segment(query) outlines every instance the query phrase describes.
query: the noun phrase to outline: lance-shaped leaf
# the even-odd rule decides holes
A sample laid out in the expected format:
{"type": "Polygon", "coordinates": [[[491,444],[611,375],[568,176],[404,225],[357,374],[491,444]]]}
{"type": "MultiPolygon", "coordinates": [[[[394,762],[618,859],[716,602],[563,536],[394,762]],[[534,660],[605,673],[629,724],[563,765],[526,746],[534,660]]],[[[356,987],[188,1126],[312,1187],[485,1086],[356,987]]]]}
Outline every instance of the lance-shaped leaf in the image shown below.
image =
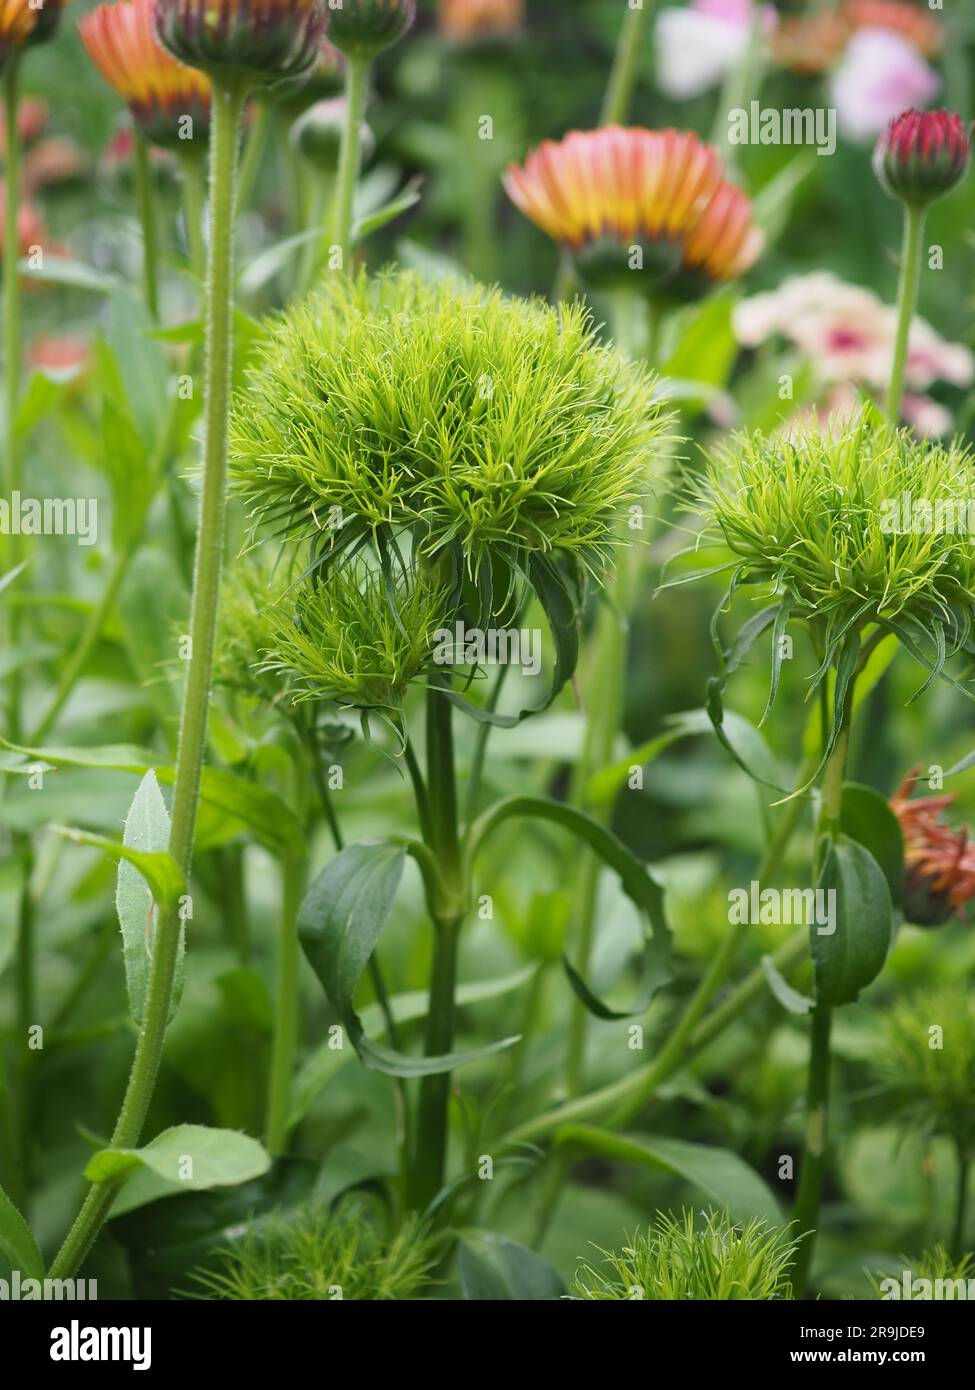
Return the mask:
{"type": "Polygon", "coordinates": [[[196,1191],[237,1185],[261,1176],[270,1168],[270,1157],[259,1142],[237,1131],[190,1124],[168,1128],[149,1143],[138,1148],[107,1148],[94,1153],[86,1166],[85,1175],[92,1183],[126,1182],[125,1188],[113,1207],[115,1215],[167,1195],[182,1191],[196,1191]]]}
{"type": "Polygon", "coordinates": [[[303,949],[364,1065],[395,1076],[412,1077],[444,1073],[512,1045],[518,1037],[509,1037],[487,1047],[430,1057],[412,1057],[368,1039],[353,1004],[355,990],[391,912],[402,874],[407,849],[401,844],[384,841],[351,845],[332,858],[307,892],[298,916],[298,930],[303,949]]]}
{"type": "Polygon", "coordinates": [[[893,912],[890,892],[885,874],[871,853],[863,846],[844,835],[826,843],[817,891],[834,895],[825,901],[827,922],[810,924],[810,943],[813,962],[817,1004],[831,1007],[856,1001],[861,991],[876,978],[885,963],[891,942],[893,912]]]}
{"type": "Polygon", "coordinates": [[[629,1010],[614,1010],[594,994],[566,957],[563,962],[572,988],[588,1010],[602,1019],[618,1019],[644,1012],[658,991],[671,981],[671,936],[666,920],[662,890],[648,869],[613,833],[585,814],[565,804],[521,795],[501,801],[487,811],[471,830],[471,857],[475,855],[489,833],[506,820],[523,816],[546,819],[563,826],[587,844],[619,877],[625,893],[637,907],[645,924],[642,978],[638,998],[629,1010]]]}
{"type": "MultiPolygon", "coordinates": [[[[123,941],[123,955],[130,1010],[136,1023],[142,1023],[156,929],[161,905],[139,867],[128,858],[120,858],[116,888],[116,905],[123,941]]],[[[126,818],[123,843],[126,848],[147,855],[166,853],[170,837],[170,818],[154,771],[146,773],[135,794],[126,818]]],[[[173,1016],[180,1000],[184,978],[185,928],[181,921],[169,1015],[173,1016]]]]}

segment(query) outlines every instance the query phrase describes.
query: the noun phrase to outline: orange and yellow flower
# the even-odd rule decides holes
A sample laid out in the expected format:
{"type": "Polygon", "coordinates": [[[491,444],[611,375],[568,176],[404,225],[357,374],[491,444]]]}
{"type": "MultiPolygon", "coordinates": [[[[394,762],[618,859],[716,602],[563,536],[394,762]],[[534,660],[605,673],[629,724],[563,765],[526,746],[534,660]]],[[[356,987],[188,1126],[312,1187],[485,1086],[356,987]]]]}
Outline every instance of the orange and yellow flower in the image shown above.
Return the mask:
{"type": "Polygon", "coordinates": [[[11,54],[25,43],[36,25],[39,11],[30,7],[29,0],[0,0],[0,71],[4,67],[11,54]]]}
{"type": "Polygon", "coordinates": [[[914,768],[890,800],[890,805],[900,822],[905,848],[905,889],[904,914],[907,921],[919,926],[940,926],[975,896],[975,844],[970,840],[967,826],[958,831],[940,822],[941,813],[955,801],[953,794],[918,797],[910,796],[919,775],[914,768]]]}
{"type": "Polygon", "coordinates": [[[442,35],[451,41],[462,41],[485,38],[504,38],[520,32],[524,19],[524,0],[441,0],[439,12],[439,28],[442,35]]]}
{"type": "Polygon", "coordinates": [[[121,0],[98,6],[79,21],[79,30],[85,49],[106,80],[126,103],[145,138],[153,144],[176,146],[191,141],[199,148],[204,148],[209,119],[211,85],[208,76],[179,62],[162,47],[155,35],[152,0],[121,0]]]}
{"type": "Polygon", "coordinates": [[[545,141],[521,166],[511,165],[505,176],[506,191],[519,209],[574,256],[582,274],[597,284],[632,282],[634,271],[648,271],[655,286],[668,279],[675,288],[698,289],[702,283],[731,280],[749,269],[760,253],[764,237],[754,222],[748,196],[726,179],[719,154],[690,131],[607,128],[589,132],[572,132],[559,142],[545,141]]]}

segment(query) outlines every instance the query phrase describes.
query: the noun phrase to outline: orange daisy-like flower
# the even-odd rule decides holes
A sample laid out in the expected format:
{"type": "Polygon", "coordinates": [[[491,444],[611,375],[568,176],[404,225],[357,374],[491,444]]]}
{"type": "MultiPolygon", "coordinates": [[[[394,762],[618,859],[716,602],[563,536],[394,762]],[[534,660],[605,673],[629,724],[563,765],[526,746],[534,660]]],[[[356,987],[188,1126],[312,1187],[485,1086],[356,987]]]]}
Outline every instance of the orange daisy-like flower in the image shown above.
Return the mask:
{"type": "Polygon", "coordinates": [[[211,86],[208,76],[181,63],[163,48],[155,36],[152,0],[120,0],[116,3],[99,5],[79,21],[79,31],[86,50],[108,83],[127,104],[139,128],[150,143],[191,148],[190,140],[202,148],[208,129],[211,86]]]}
{"type": "Polygon", "coordinates": [[[39,11],[31,7],[29,0],[0,0],[0,70],[2,70],[12,53],[26,42],[36,25],[39,11]]]}
{"type": "Polygon", "coordinates": [[[519,32],[524,20],[524,0],[441,0],[439,12],[439,27],[441,34],[448,39],[462,41],[472,39],[508,37],[519,32]]]}
{"type": "Polygon", "coordinates": [[[889,802],[900,823],[904,839],[906,871],[904,913],[908,921],[921,926],[940,926],[975,896],[975,845],[970,840],[967,826],[957,831],[940,822],[941,814],[956,800],[953,794],[912,798],[911,793],[918,779],[918,769],[913,769],[889,802]]]}
{"type": "Polygon", "coordinates": [[[511,165],[505,176],[506,191],[522,212],[574,255],[581,274],[597,284],[633,283],[633,272],[648,272],[652,288],[668,280],[675,289],[698,290],[710,283],[736,278],[750,268],[761,251],[764,237],[753,221],[750,201],[740,189],[726,180],[719,154],[690,131],[607,128],[589,132],[572,132],[560,142],[545,141],[521,166],[511,165]]]}

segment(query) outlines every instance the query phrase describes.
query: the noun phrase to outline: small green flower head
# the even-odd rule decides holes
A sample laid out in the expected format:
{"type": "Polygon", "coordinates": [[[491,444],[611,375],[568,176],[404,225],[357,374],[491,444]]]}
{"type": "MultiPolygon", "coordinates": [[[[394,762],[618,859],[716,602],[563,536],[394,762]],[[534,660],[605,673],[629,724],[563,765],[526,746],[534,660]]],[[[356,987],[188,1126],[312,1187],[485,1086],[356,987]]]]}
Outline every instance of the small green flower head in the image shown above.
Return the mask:
{"type": "Polygon", "coordinates": [[[732,552],[733,589],[746,584],[764,586],[786,604],[791,618],[812,623],[821,634],[828,667],[844,642],[871,623],[897,635],[910,652],[936,675],[941,674],[947,656],[966,642],[971,632],[975,586],[975,457],[964,447],[916,441],[909,433],[892,429],[869,408],[849,426],[802,427],[789,434],[740,436],[713,454],[698,498],[710,538],[732,552]]]}
{"type": "Polygon", "coordinates": [[[445,624],[449,610],[449,590],[430,582],[426,575],[412,566],[396,572],[391,591],[381,570],[361,556],[329,575],[327,583],[299,585],[269,612],[271,631],[260,670],[273,679],[283,678],[297,700],[328,700],[360,710],[399,711],[409,685],[431,671],[435,635],[445,624]]]}
{"type": "Polygon", "coordinates": [[[975,999],[965,985],[951,984],[927,990],[915,997],[897,1002],[885,1020],[879,1055],[879,1070],[895,1108],[923,1132],[952,1135],[968,1148],[975,1138],[975,999]]]}
{"type": "Polygon", "coordinates": [[[707,1212],[699,1225],[693,1212],[685,1211],[679,1218],[661,1214],[646,1234],[639,1234],[619,1251],[601,1252],[605,1258],[599,1270],[583,1264],[575,1279],[574,1297],[581,1300],[710,1301],[766,1301],[792,1298],[789,1274],[799,1244],[786,1228],[776,1227],[756,1218],[741,1226],[732,1222],[726,1213],[707,1212]]]}
{"type": "Polygon", "coordinates": [[[429,284],[413,273],[329,278],[318,295],[284,315],[260,353],[233,418],[231,451],[234,482],[255,516],[277,533],[310,540],[320,555],[358,548],[364,538],[408,529],[427,559],[454,550],[474,576],[493,565],[524,568],[533,555],[572,557],[590,571],[601,571],[620,532],[621,512],[646,498],[664,427],[649,375],[598,343],[584,309],[574,305],[559,312],[538,301],[509,300],[496,291],[450,283],[429,284]]]}
{"type": "Polygon", "coordinates": [[[369,60],[404,36],[414,22],[416,10],[415,0],[329,0],[330,12],[330,39],[336,48],[350,57],[369,60]]]}

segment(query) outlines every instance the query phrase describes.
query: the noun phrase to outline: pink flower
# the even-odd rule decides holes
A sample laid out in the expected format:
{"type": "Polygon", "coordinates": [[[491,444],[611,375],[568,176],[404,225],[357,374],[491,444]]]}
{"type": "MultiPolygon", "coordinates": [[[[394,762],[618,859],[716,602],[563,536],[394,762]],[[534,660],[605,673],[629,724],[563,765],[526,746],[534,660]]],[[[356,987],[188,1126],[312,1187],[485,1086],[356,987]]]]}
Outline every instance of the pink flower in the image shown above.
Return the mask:
{"type": "Polygon", "coordinates": [[[940,79],[911,43],[892,31],[884,28],[865,28],[854,34],[830,83],[831,100],[836,109],[839,127],[844,136],[856,141],[873,140],[900,113],[911,107],[924,107],[934,99],[940,87],[940,79]]]}
{"type": "MultiPolygon", "coordinates": [[[[678,100],[691,98],[720,84],[745,53],[749,43],[754,8],[752,0],[693,0],[685,9],[662,9],[656,23],[656,54],[658,86],[665,96],[678,100]]],[[[773,31],[777,22],[774,10],[767,6],[762,6],[762,31],[767,34],[773,31]]]]}
{"type": "Polygon", "coordinates": [[[927,396],[906,394],[902,403],[902,416],[904,421],[910,424],[919,436],[925,438],[941,438],[951,433],[953,426],[952,415],[945,407],[927,396]]]}

